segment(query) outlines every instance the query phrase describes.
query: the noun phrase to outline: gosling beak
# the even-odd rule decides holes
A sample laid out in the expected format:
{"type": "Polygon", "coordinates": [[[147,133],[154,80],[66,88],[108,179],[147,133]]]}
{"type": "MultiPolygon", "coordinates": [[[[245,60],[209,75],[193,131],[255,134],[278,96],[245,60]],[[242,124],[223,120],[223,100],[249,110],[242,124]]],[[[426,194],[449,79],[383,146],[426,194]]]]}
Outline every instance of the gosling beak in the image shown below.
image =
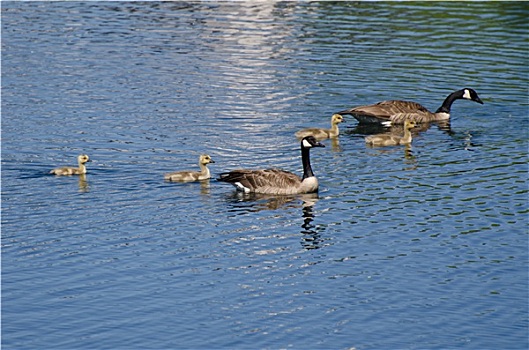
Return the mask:
{"type": "Polygon", "coordinates": [[[215,161],[214,160],[210,160],[210,163],[215,163],[215,161]]]}

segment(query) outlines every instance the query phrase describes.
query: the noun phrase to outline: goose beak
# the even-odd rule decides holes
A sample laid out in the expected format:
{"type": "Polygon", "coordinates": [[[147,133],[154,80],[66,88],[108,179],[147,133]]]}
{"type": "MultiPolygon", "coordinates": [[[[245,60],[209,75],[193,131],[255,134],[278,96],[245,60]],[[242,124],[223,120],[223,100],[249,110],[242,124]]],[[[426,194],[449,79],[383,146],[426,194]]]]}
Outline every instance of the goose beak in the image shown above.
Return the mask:
{"type": "Polygon", "coordinates": [[[312,146],[314,147],[325,147],[325,145],[319,142],[317,142],[317,143],[312,146]]]}
{"type": "Polygon", "coordinates": [[[482,100],[477,96],[476,96],[474,100],[476,102],[480,104],[484,104],[482,100]]]}

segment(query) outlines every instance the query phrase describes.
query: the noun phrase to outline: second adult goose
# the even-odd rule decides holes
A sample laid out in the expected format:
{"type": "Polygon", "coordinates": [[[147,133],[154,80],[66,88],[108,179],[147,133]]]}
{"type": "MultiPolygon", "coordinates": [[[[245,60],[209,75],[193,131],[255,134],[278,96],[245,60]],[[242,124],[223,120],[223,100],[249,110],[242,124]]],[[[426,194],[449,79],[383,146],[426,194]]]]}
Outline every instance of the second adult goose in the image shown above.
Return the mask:
{"type": "Polygon", "coordinates": [[[380,134],[372,135],[365,137],[366,144],[374,146],[389,146],[409,144],[412,142],[412,136],[411,131],[417,124],[413,121],[406,119],[404,125],[404,135],[402,136],[391,134],[380,134]]]}
{"type": "Polygon", "coordinates": [[[199,181],[211,178],[210,177],[210,172],[206,164],[215,163],[210,156],[206,154],[202,154],[199,158],[199,163],[200,171],[181,171],[170,173],[164,175],[164,179],[170,181],[188,182],[193,181],[199,181]]]}
{"type": "Polygon", "coordinates": [[[301,178],[296,174],[286,171],[278,169],[264,169],[256,170],[240,169],[220,174],[218,181],[230,183],[236,187],[237,189],[246,193],[257,193],[264,194],[285,195],[309,193],[317,192],[319,186],[318,181],[312,170],[310,162],[310,149],[314,147],[326,147],[320,143],[312,136],[308,136],[301,140],[301,150],[303,169],[303,177],[301,178]]]}
{"type": "Polygon", "coordinates": [[[89,162],[90,160],[88,155],[83,154],[78,156],[78,167],[62,167],[54,169],[50,171],[50,174],[53,174],[61,176],[74,175],[81,175],[86,174],[87,170],[86,169],[85,163],[89,162]]]}
{"type": "Polygon", "coordinates": [[[331,129],[317,128],[308,128],[297,131],[295,134],[298,139],[301,139],[305,137],[310,135],[314,136],[318,140],[323,140],[323,139],[335,137],[339,135],[339,131],[338,124],[343,122],[344,118],[339,114],[334,114],[331,119],[331,129]]]}
{"type": "Polygon", "coordinates": [[[407,118],[418,123],[449,120],[451,107],[454,101],[458,99],[465,99],[484,104],[474,89],[466,88],[454,92],[447,96],[442,105],[433,113],[419,103],[408,101],[396,100],[384,101],[371,105],[361,106],[338,112],[338,114],[352,115],[361,123],[377,123],[386,125],[395,124],[403,124],[407,118]]]}

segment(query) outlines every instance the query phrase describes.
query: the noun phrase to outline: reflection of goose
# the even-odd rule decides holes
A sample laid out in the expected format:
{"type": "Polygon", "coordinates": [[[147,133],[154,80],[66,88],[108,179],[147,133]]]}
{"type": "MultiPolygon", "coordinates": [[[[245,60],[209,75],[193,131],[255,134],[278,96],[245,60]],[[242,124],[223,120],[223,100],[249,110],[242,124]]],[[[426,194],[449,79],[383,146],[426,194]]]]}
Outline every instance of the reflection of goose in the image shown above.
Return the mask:
{"type": "Polygon", "coordinates": [[[307,136],[314,136],[318,140],[322,140],[328,138],[333,138],[339,135],[339,131],[338,124],[344,121],[344,117],[338,114],[334,114],[331,119],[331,129],[319,128],[308,128],[297,131],[295,134],[298,139],[301,139],[307,136]]]}
{"type": "Polygon", "coordinates": [[[239,190],[248,193],[275,194],[285,195],[317,192],[319,186],[318,181],[313,173],[310,162],[310,149],[313,147],[325,147],[312,136],[307,136],[301,142],[301,149],[303,168],[304,170],[302,178],[293,173],[278,169],[268,169],[254,170],[240,169],[225,173],[220,174],[219,181],[231,183],[239,190]]]}
{"type": "Polygon", "coordinates": [[[86,171],[85,163],[89,162],[90,160],[88,156],[89,155],[79,155],[77,159],[78,159],[78,167],[63,167],[54,169],[50,171],[50,174],[61,175],[59,176],[66,175],[75,175],[86,174],[87,170],[86,171]]]}
{"type": "Polygon", "coordinates": [[[382,134],[372,135],[365,137],[365,142],[370,145],[377,146],[390,146],[408,144],[412,143],[412,138],[411,129],[415,127],[416,123],[406,118],[404,125],[404,135],[402,136],[391,134],[382,134]]]}
{"type": "Polygon", "coordinates": [[[361,123],[377,123],[389,125],[390,124],[402,124],[407,118],[418,123],[449,120],[450,116],[450,109],[454,101],[458,99],[465,99],[474,101],[483,105],[483,103],[475,91],[469,88],[465,88],[454,92],[449,95],[435,113],[430,112],[429,110],[418,103],[410,101],[393,100],[380,102],[376,104],[356,107],[339,112],[338,114],[352,115],[361,123]]]}
{"type": "Polygon", "coordinates": [[[273,210],[291,208],[299,208],[299,200],[303,201],[301,205],[304,208],[309,206],[311,207],[319,200],[318,193],[313,193],[290,195],[280,195],[282,196],[268,194],[248,193],[237,191],[226,197],[232,204],[233,208],[230,212],[257,212],[265,210],[273,210]]]}
{"type": "Polygon", "coordinates": [[[184,182],[205,180],[210,178],[210,172],[206,164],[215,163],[208,154],[204,154],[199,157],[199,164],[201,171],[181,171],[170,173],[164,175],[164,179],[170,181],[177,181],[184,182]]]}

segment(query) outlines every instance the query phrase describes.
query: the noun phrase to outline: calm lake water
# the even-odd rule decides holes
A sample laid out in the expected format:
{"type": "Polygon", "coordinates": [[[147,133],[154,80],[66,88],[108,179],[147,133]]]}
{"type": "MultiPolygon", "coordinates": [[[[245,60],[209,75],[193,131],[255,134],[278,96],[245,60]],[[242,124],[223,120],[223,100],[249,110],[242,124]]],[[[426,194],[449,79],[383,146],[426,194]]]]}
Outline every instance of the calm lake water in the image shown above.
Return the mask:
{"type": "Polygon", "coordinates": [[[332,2],[236,2],[2,2],[2,347],[6,349],[528,349],[528,146],[529,2],[380,3],[332,2]],[[454,103],[450,128],[433,125],[418,134],[411,147],[367,148],[361,136],[375,131],[357,127],[357,121],[347,116],[338,140],[312,151],[312,166],[321,183],[318,197],[241,197],[228,185],[214,180],[185,184],[163,182],[165,172],[197,168],[198,155],[207,152],[217,162],[209,167],[213,175],[235,168],[278,167],[301,174],[299,145],[293,134],[302,127],[327,126],[334,111],[388,99],[414,100],[434,111],[451,91],[466,87],[475,88],[485,105],[463,100],[454,103]],[[57,165],[73,165],[81,152],[91,157],[86,178],[50,176],[47,172],[57,165]]]}

